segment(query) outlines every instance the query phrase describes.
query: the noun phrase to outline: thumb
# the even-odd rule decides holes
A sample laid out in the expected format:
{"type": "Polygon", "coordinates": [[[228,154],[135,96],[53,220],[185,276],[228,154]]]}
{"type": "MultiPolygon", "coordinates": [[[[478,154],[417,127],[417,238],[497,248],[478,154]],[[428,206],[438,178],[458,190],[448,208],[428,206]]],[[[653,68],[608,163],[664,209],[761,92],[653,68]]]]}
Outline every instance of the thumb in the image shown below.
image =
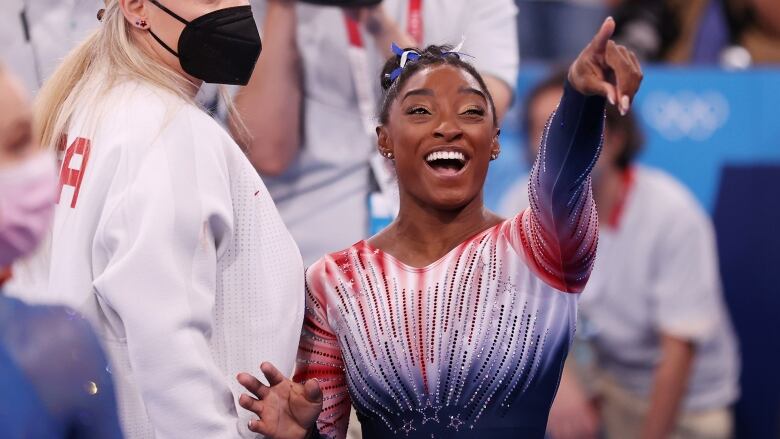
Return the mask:
{"type": "Polygon", "coordinates": [[[615,30],[616,24],[613,18],[611,16],[606,19],[597,33],[589,44],[589,48],[596,53],[601,54],[606,54],[607,45],[615,30]]]}
{"type": "Polygon", "coordinates": [[[322,397],[323,395],[319,383],[316,379],[310,379],[304,383],[304,395],[307,401],[314,403],[318,403],[322,402],[322,397]]]}

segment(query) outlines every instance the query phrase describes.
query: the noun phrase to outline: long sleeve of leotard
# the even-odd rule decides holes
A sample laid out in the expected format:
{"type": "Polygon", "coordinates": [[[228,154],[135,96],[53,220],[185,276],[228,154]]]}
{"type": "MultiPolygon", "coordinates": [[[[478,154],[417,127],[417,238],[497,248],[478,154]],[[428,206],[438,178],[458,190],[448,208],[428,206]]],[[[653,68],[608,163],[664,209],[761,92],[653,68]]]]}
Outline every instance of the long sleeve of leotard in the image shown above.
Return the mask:
{"type": "Polygon", "coordinates": [[[530,206],[516,218],[514,230],[519,233],[520,244],[530,266],[541,279],[558,290],[575,293],[581,292],[587,282],[594,261],[598,237],[598,220],[592,193],[590,173],[600,153],[603,137],[605,101],[603,97],[585,96],[576,91],[567,82],[558,108],[551,117],[542,137],[538,156],[530,175],[529,188],[530,206]]]}
{"type": "Polygon", "coordinates": [[[308,269],[306,275],[306,301],[304,321],[298,352],[297,366],[293,380],[297,382],[303,382],[314,377],[319,381],[323,394],[323,410],[317,422],[317,431],[314,438],[345,438],[350,416],[351,404],[344,367],[344,362],[337,336],[328,321],[328,302],[325,296],[325,280],[328,276],[328,264],[326,260],[320,260],[308,269]]]}

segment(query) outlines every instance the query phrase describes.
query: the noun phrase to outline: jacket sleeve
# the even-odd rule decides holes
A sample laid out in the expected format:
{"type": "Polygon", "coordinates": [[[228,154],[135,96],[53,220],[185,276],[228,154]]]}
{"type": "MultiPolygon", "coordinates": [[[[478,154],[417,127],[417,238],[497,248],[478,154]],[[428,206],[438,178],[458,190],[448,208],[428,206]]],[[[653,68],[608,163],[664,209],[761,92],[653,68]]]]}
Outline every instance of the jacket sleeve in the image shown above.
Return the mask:
{"type": "Polygon", "coordinates": [[[94,284],[99,300],[119,316],[134,382],[138,386],[156,438],[234,438],[239,436],[238,416],[228,378],[220,370],[210,350],[209,339],[215,326],[214,313],[217,284],[217,261],[221,244],[228,240],[232,219],[232,206],[227,168],[218,151],[220,143],[186,116],[175,118],[151,145],[137,145],[146,152],[122,160],[137,162],[130,166],[120,166],[118,178],[125,178],[129,183],[121,186],[121,193],[114,194],[97,230],[94,247],[106,260],[104,270],[95,277],[94,284]]]}
{"type": "Polygon", "coordinates": [[[345,439],[351,411],[351,402],[347,385],[344,362],[337,336],[331,328],[328,319],[327,302],[325,292],[325,262],[321,260],[307,270],[306,301],[305,317],[298,355],[298,363],[294,379],[298,383],[313,378],[318,379],[323,393],[323,409],[317,423],[319,437],[333,439],[345,439]]]}
{"type": "Polygon", "coordinates": [[[598,222],[595,204],[593,199],[590,174],[599,156],[603,139],[605,100],[601,97],[587,97],[574,90],[567,82],[558,108],[549,120],[542,139],[539,154],[530,174],[529,189],[529,208],[515,218],[512,227],[515,237],[516,247],[521,247],[531,268],[543,281],[560,291],[579,293],[584,289],[590,274],[595,257],[598,238],[598,222]]]}

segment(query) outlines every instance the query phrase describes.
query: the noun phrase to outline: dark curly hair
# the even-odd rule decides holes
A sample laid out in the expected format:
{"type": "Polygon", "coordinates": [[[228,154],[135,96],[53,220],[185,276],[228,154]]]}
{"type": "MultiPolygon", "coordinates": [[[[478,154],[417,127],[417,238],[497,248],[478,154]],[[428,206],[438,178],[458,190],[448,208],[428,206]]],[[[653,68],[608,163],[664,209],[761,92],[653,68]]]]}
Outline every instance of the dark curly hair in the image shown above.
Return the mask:
{"type": "Polygon", "coordinates": [[[431,45],[423,50],[415,48],[408,48],[403,50],[413,50],[420,54],[420,58],[416,60],[407,62],[401,73],[395,80],[391,80],[391,73],[400,67],[401,56],[394,55],[388,59],[383,68],[380,79],[383,90],[379,111],[379,121],[383,124],[387,123],[389,116],[389,110],[403,86],[413,75],[429,67],[444,65],[449,65],[464,70],[476,79],[487,98],[493,117],[494,125],[499,126],[493,99],[483,78],[473,65],[463,60],[456,53],[451,53],[454,47],[446,45],[442,46],[431,45]]]}

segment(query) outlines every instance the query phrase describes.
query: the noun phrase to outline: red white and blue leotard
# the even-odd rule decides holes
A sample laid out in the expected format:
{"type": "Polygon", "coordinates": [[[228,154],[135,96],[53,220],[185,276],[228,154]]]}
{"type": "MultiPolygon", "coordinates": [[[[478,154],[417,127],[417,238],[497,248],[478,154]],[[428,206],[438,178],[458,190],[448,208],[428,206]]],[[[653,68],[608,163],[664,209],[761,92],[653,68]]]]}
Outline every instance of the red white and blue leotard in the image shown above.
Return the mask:
{"type": "Polygon", "coordinates": [[[317,422],[322,437],[345,438],[351,403],[356,407],[366,438],[408,437],[413,438],[477,437],[490,438],[543,438],[550,407],[575,327],[577,295],[586,284],[596,252],[598,227],[589,174],[599,154],[603,133],[604,99],[580,95],[567,84],[564,96],[545,133],[539,158],[533,168],[530,189],[531,208],[465,241],[435,263],[423,268],[410,267],[363,241],[346,250],[326,256],[310,267],[307,273],[307,306],[295,380],[319,378],[324,394],[324,409],[317,422]]]}

